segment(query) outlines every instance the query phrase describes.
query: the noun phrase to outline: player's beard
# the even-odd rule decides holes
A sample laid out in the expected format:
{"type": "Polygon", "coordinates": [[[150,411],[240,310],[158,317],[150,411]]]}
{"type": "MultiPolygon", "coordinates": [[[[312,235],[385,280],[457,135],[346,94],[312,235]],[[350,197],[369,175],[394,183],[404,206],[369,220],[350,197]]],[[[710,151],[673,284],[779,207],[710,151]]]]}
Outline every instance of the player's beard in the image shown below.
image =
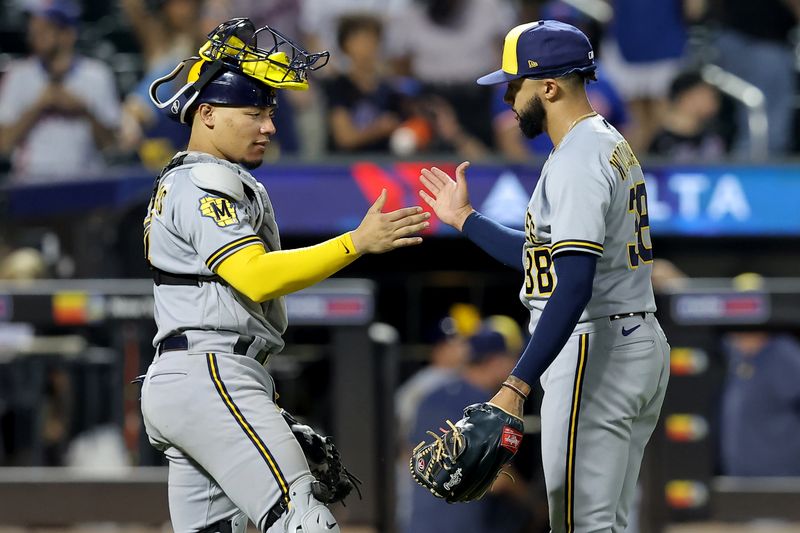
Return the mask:
{"type": "Polygon", "coordinates": [[[530,139],[532,139],[543,133],[546,116],[546,111],[541,100],[538,95],[534,95],[529,101],[527,105],[519,115],[519,126],[524,136],[530,139]]]}
{"type": "Polygon", "coordinates": [[[242,159],[237,163],[248,170],[254,170],[261,166],[263,162],[261,158],[257,160],[248,160],[242,159]]]}

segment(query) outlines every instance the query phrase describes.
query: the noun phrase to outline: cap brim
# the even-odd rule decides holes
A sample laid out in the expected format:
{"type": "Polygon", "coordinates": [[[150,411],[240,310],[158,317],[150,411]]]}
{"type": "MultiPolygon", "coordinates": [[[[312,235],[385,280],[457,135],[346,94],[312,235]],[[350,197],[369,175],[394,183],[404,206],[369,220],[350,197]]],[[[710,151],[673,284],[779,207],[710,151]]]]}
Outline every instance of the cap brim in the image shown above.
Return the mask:
{"type": "Polygon", "coordinates": [[[477,84],[482,85],[495,85],[508,82],[522,77],[522,75],[508,73],[502,70],[498,70],[496,71],[481,77],[477,80],[477,84]]]}

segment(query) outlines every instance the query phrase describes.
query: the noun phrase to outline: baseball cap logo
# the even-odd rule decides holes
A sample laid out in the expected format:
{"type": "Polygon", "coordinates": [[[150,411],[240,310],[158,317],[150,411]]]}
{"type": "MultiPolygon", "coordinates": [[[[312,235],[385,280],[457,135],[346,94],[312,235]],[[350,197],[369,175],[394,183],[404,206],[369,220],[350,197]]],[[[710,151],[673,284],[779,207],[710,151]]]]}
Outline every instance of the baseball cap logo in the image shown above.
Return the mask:
{"type": "Polygon", "coordinates": [[[531,68],[535,68],[539,66],[539,63],[536,61],[532,60],[528,60],[528,67],[531,68]]]}

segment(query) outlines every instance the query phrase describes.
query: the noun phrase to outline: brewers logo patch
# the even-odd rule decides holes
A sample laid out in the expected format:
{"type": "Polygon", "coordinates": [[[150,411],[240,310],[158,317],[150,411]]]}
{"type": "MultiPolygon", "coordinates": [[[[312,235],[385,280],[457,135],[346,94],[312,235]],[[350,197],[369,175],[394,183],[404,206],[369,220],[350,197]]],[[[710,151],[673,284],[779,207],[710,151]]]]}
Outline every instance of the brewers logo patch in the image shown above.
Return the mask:
{"type": "Polygon", "coordinates": [[[202,215],[213,219],[218,226],[223,227],[238,223],[238,219],[234,204],[228,199],[219,197],[207,196],[200,199],[200,211],[202,215]]]}

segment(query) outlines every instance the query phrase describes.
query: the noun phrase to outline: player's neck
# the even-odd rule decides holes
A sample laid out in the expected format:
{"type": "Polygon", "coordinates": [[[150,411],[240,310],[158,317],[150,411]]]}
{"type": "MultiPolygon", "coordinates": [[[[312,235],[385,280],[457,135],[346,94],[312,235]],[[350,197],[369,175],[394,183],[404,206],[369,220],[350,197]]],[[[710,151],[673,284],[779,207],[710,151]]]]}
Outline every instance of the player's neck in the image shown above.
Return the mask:
{"type": "Polygon", "coordinates": [[[582,100],[575,103],[565,103],[559,108],[548,111],[547,132],[554,146],[558,147],[561,142],[571,129],[584,120],[596,114],[588,100],[582,100]]]}
{"type": "Polygon", "coordinates": [[[195,151],[205,153],[220,159],[226,159],[225,155],[218,149],[210,139],[201,135],[197,135],[193,133],[187,146],[187,151],[195,151]]]}

